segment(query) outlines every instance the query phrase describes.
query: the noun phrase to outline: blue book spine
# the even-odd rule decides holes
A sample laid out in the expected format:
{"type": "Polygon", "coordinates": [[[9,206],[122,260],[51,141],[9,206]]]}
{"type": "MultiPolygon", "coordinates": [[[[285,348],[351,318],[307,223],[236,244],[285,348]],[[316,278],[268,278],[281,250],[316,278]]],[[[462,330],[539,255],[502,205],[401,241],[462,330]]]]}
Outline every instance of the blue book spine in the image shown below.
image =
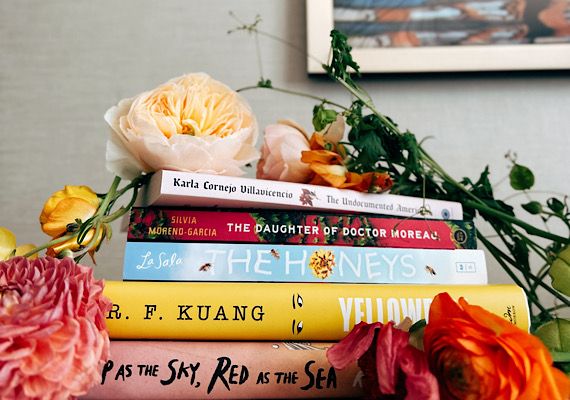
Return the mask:
{"type": "Polygon", "coordinates": [[[124,280],[155,281],[207,281],[230,282],[321,282],[344,283],[402,283],[425,284],[487,284],[487,272],[483,250],[446,250],[363,247],[291,245],[212,243],[190,243],[126,242],[123,276],[124,280]]]}

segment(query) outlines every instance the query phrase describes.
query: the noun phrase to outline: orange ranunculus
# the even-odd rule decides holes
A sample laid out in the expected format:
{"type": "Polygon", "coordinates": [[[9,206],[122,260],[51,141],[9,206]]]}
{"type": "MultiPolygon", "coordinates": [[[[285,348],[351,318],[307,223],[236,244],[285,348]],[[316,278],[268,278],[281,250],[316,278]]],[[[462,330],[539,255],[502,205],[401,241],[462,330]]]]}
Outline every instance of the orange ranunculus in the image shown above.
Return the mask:
{"type": "Polygon", "coordinates": [[[570,381],[563,373],[552,366],[552,359],[548,351],[539,339],[501,318],[478,306],[470,305],[462,298],[456,304],[446,292],[435,297],[430,309],[429,321],[424,334],[424,349],[427,354],[431,370],[438,379],[442,399],[531,399],[566,400],[570,395],[570,381]]]}
{"type": "Polygon", "coordinates": [[[344,188],[364,192],[369,192],[378,193],[389,189],[393,183],[388,173],[373,172],[359,173],[349,171],[345,164],[346,153],[343,145],[339,143],[343,136],[345,127],[343,118],[339,116],[336,121],[332,123],[321,132],[314,132],[309,141],[310,150],[302,151],[301,161],[308,164],[310,169],[314,173],[309,183],[317,185],[330,186],[338,188],[344,188]]]}
{"type": "MultiPolygon", "coordinates": [[[[75,223],[78,218],[83,222],[94,216],[98,209],[100,200],[94,192],[87,186],[65,186],[64,189],[54,193],[45,203],[40,218],[41,227],[43,231],[54,239],[63,236],[69,232],[69,225],[75,223]]],[[[47,253],[55,255],[65,249],[69,249],[76,252],[81,246],[77,242],[76,237],[52,247],[47,253]]],[[[90,230],[87,234],[82,243],[89,243],[94,236],[94,230],[90,230]]],[[[97,243],[102,239],[100,234],[97,243]]]]}
{"type": "Polygon", "coordinates": [[[331,165],[327,164],[315,163],[310,164],[310,168],[315,174],[309,183],[312,184],[336,187],[341,187],[346,181],[346,175],[348,172],[346,168],[342,165],[333,164],[331,165]]]}

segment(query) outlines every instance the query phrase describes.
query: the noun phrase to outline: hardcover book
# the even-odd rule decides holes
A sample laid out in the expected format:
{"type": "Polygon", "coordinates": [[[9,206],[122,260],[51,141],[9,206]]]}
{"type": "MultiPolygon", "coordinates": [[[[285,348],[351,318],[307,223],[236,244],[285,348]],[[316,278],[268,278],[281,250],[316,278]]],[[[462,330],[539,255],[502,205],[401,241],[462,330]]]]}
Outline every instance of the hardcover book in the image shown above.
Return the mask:
{"type": "Polygon", "coordinates": [[[180,209],[153,207],[136,207],[131,210],[128,241],[164,241],[258,243],[328,245],[453,249],[457,248],[472,249],[476,248],[476,231],[472,221],[391,218],[366,214],[340,214],[269,210],[239,211],[180,209]]]}
{"type": "Polygon", "coordinates": [[[384,193],[379,194],[359,192],[345,189],[286,182],[175,171],[162,170],[153,174],[146,190],[141,193],[142,205],[181,206],[233,208],[251,208],[325,210],[372,213],[408,217],[428,217],[433,219],[456,220],[463,220],[462,207],[460,203],[440,200],[418,198],[384,193]]]}
{"type": "Polygon", "coordinates": [[[355,362],[342,370],[336,370],[329,365],[325,351],[334,343],[326,342],[192,342],[154,341],[111,341],[111,357],[102,368],[100,382],[83,398],[90,399],[184,399],[225,398],[313,398],[358,397],[362,396],[362,374],[355,362]]]}
{"type": "Polygon", "coordinates": [[[288,245],[262,244],[155,242],[127,242],[124,255],[123,278],[127,280],[178,281],[279,282],[385,283],[456,284],[487,284],[487,275],[484,252],[480,250],[443,250],[367,247],[288,245]]]}
{"type": "Polygon", "coordinates": [[[447,286],[425,285],[384,285],[296,283],[237,283],[129,282],[107,281],[103,292],[114,304],[105,318],[111,338],[120,339],[238,340],[260,340],[337,341],[345,337],[354,325],[362,321],[371,322],[377,321],[386,322],[392,320],[398,323],[407,316],[414,321],[427,318],[433,297],[442,292],[447,292],[454,298],[464,297],[469,303],[479,305],[504,318],[524,330],[529,329],[529,315],[525,295],[522,289],[515,285],[465,285],[447,286]]]}

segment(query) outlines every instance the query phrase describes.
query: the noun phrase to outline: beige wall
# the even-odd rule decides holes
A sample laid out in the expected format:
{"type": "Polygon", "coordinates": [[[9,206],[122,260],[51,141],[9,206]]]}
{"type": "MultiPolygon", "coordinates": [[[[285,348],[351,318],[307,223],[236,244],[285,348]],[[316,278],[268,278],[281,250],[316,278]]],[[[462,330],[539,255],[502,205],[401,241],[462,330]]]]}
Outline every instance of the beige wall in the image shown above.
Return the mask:
{"type": "MultiPolygon", "coordinates": [[[[84,0],[0,0],[0,224],[14,230],[21,241],[43,242],[46,238],[39,228],[38,216],[46,197],[66,184],[86,184],[103,193],[112,181],[112,175],[104,169],[104,152],[108,129],[102,117],[106,109],[117,102],[186,72],[203,71],[235,88],[256,83],[258,76],[253,42],[244,35],[225,35],[236,23],[227,14],[231,9],[244,19],[251,21],[258,12],[264,18],[263,28],[302,47],[305,43],[304,1],[202,0],[153,1],[147,0],[98,1],[84,0]]],[[[469,176],[475,178],[486,164],[491,164],[495,183],[507,174],[507,164],[502,156],[509,150],[517,151],[520,161],[535,170],[539,189],[570,193],[568,153],[570,146],[570,81],[567,75],[545,73],[540,75],[456,76],[389,78],[367,78],[364,82],[380,109],[421,137],[434,136],[427,145],[435,157],[456,177],[469,176]]],[[[262,39],[265,75],[278,85],[312,92],[345,102],[350,100],[341,89],[326,81],[307,77],[304,58],[292,49],[262,39]]],[[[262,91],[246,93],[262,126],[283,117],[293,118],[309,127],[313,102],[262,91]]],[[[97,276],[120,279],[125,234],[117,231],[110,245],[106,245],[98,255],[97,276]]],[[[499,281],[507,279],[491,262],[492,280],[499,281]]]]}

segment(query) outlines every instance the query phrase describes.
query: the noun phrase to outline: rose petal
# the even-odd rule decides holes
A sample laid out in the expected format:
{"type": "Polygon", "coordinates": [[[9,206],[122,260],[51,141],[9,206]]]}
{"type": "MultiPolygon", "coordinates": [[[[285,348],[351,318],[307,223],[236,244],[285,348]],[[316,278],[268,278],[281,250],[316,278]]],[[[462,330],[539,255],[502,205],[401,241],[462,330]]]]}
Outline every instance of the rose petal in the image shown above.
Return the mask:
{"type": "Polygon", "coordinates": [[[369,348],[374,338],[375,331],[383,326],[383,324],[379,322],[368,324],[364,322],[361,322],[355,326],[343,340],[329,348],[326,354],[328,360],[333,367],[341,370],[351,363],[359,359],[369,348]]]}

